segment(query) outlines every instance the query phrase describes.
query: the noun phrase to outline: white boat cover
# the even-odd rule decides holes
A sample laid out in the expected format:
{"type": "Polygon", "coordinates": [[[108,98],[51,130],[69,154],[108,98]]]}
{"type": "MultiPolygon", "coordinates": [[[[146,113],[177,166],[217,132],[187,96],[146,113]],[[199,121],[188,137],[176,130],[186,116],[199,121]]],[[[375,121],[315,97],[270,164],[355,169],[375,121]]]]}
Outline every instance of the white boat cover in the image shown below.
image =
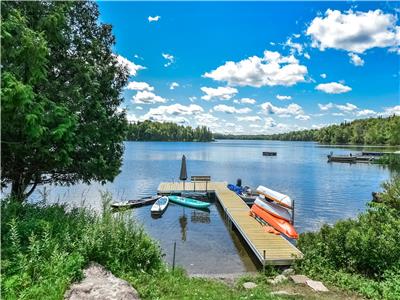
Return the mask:
{"type": "Polygon", "coordinates": [[[278,192],[265,187],[260,185],[256,190],[259,194],[263,195],[267,198],[285,207],[289,208],[293,208],[293,202],[291,198],[287,195],[278,192]]]}
{"type": "Polygon", "coordinates": [[[271,202],[265,201],[258,197],[257,197],[254,203],[272,215],[276,217],[280,218],[289,222],[291,221],[291,215],[287,209],[273,202],[271,202]]]}

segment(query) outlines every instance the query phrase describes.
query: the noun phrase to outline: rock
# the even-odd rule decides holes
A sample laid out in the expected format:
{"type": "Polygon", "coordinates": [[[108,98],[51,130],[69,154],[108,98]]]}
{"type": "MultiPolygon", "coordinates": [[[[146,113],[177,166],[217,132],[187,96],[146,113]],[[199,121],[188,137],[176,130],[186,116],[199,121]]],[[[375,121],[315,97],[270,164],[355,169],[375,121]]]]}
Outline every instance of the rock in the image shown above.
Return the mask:
{"type": "Polygon", "coordinates": [[[270,279],[267,281],[271,284],[275,285],[283,282],[287,280],[287,277],[283,275],[277,275],[274,279],[270,279]]]}
{"type": "Polygon", "coordinates": [[[84,271],[84,278],[81,282],[73,284],[65,294],[63,299],[72,300],[120,300],[136,300],[140,299],[136,290],[126,281],[116,277],[102,266],[96,263],[91,263],[84,271]]]}
{"type": "Polygon", "coordinates": [[[289,268],[287,269],[286,269],[282,271],[282,275],[289,276],[289,275],[293,275],[295,273],[294,270],[295,269],[289,268]]]}
{"type": "Polygon", "coordinates": [[[328,292],[329,290],[324,286],[322,282],[318,281],[311,280],[307,280],[306,283],[309,287],[311,287],[314,291],[321,292],[328,292]]]}
{"type": "Polygon", "coordinates": [[[244,288],[247,289],[252,289],[257,287],[257,284],[253,282],[245,282],[243,285],[244,288]]]}
{"type": "Polygon", "coordinates": [[[290,277],[296,285],[297,284],[306,284],[306,281],[309,280],[310,280],[307,276],[303,275],[291,275],[290,277]]]}

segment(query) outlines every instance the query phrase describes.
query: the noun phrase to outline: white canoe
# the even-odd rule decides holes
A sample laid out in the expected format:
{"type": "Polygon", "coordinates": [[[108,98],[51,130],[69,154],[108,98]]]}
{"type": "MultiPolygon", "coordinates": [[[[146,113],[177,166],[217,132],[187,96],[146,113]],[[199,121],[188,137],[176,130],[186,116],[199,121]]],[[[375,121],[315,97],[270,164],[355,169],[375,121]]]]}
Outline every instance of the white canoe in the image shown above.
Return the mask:
{"type": "Polygon", "coordinates": [[[162,214],[168,206],[169,200],[167,196],[163,196],[156,201],[151,208],[151,213],[154,214],[162,214]]]}
{"type": "Polygon", "coordinates": [[[260,185],[257,189],[256,191],[260,194],[273,201],[285,207],[289,208],[293,208],[293,202],[291,198],[290,197],[286,195],[270,189],[260,185]]]}
{"type": "Polygon", "coordinates": [[[291,220],[291,215],[288,210],[275,203],[262,200],[261,198],[257,197],[253,204],[255,204],[267,212],[276,217],[284,220],[290,222],[291,220]]]}

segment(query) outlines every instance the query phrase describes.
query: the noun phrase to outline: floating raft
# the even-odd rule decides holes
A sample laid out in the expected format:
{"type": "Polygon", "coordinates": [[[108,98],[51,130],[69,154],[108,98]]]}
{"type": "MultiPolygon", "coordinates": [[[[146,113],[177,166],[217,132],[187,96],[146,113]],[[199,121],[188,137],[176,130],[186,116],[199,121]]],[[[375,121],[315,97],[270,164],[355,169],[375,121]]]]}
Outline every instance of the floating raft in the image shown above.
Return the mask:
{"type": "Polygon", "coordinates": [[[249,215],[250,209],[242,199],[235,193],[227,188],[227,182],[215,182],[209,181],[207,187],[205,182],[197,182],[195,187],[193,182],[186,182],[184,187],[182,182],[173,183],[169,182],[161,183],[158,188],[158,193],[164,195],[175,194],[180,193],[184,190],[189,191],[207,191],[215,194],[216,201],[220,203],[228,222],[237,229],[238,234],[242,237],[249,247],[254,255],[262,265],[291,265],[296,258],[302,258],[302,253],[292,243],[280,235],[266,233],[263,226],[255,219],[249,215]]]}
{"type": "Polygon", "coordinates": [[[277,152],[265,151],[261,153],[264,155],[262,156],[277,156],[277,152]]]}

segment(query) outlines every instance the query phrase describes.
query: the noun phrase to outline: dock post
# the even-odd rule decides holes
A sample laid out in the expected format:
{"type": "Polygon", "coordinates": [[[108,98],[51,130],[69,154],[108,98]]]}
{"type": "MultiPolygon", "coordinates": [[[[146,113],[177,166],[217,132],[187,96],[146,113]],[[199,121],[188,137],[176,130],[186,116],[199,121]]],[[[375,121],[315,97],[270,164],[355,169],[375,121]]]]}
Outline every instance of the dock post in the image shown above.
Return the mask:
{"type": "Polygon", "coordinates": [[[263,250],[263,272],[265,275],[265,271],[266,257],[266,250],[263,250]]]}
{"type": "Polygon", "coordinates": [[[174,243],[173,257],[173,261],[172,270],[176,269],[175,268],[175,263],[176,249],[176,240],[174,243]]]}
{"type": "Polygon", "coordinates": [[[294,221],[295,207],[295,201],[293,201],[292,213],[291,224],[294,225],[294,221]]]}

